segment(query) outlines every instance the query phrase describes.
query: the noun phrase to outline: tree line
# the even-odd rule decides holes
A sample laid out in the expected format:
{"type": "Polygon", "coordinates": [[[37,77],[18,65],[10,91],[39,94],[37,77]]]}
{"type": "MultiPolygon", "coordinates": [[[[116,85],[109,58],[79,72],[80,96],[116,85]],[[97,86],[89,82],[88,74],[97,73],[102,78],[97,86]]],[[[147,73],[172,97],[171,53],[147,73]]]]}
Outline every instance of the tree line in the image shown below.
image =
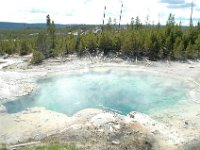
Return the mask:
{"type": "Polygon", "coordinates": [[[84,56],[85,54],[96,55],[100,53],[106,56],[115,55],[118,57],[134,59],[140,59],[147,58],[151,60],[167,59],[174,60],[196,59],[200,58],[200,22],[195,26],[191,24],[188,28],[181,25],[181,23],[176,24],[174,15],[170,14],[165,26],[159,24],[155,25],[149,24],[148,21],[145,25],[141,23],[139,17],[132,18],[130,24],[123,26],[119,31],[117,28],[115,23],[113,24],[111,19],[109,19],[108,24],[103,27],[103,32],[96,32],[91,30],[91,28],[85,28],[84,32],[77,32],[77,34],[73,34],[69,31],[65,34],[61,34],[65,32],[58,32],[55,26],[54,21],[51,20],[49,15],[47,15],[46,20],[46,30],[41,30],[33,36],[29,37],[25,36],[26,37],[20,36],[12,37],[11,35],[6,38],[2,38],[0,35],[0,55],[5,53],[10,54],[18,53],[21,55],[25,55],[31,53],[33,53],[32,63],[40,63],[44,59],[52,57],[62,56],[66,56],[72,53],[76,53],[80,56],[84,56]]]}

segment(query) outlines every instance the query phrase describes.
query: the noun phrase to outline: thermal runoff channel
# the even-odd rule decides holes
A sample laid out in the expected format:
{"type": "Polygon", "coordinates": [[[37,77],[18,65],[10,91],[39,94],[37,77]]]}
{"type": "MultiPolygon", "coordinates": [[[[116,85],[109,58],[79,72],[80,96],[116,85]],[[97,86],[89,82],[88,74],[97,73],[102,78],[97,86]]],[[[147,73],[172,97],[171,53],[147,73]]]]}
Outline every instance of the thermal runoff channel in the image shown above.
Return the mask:
{"type": "Polygon", "coordinates": [[[43,80],[38,80],[39,87],[38,91],[35,93],[27,96],[21,97],[15,101],[7,103],[5,105],[9,113],[14,113],[19,112],[29,107],[44,107],[47,109],[58,112],[64,113],[69,116],[70,116],[81,110],[88,108],[96,108],[108,110],[117,112],[121,114],[127,114],[132,111],[136,111],[144,113],[149,113],[152,111],[158,111],[165,108],[172,107],[179,102],[186,99],[187,89],[183,82],[167,77],[156,75],[156,74],[139,71],[135,72],[117,69],[115,70],[102,72],[94,71],[82,72],[76,73],[72,73],[52,78],[48,78],[43,80]]]}

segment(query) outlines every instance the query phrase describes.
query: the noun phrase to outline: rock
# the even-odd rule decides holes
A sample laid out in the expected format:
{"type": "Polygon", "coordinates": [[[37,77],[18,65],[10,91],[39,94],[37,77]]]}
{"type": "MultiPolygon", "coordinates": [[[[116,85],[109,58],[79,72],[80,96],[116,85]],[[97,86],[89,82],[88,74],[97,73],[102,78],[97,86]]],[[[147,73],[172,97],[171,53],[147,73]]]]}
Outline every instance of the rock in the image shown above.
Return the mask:
{"type": "Polygon", "coordinates": [[[0,113],[6,113],[7,111],[5,106],[1,105],[0,106],[0,113]]]}
{"type": "Polygon", "coordinates": [[[155,131],[150,132],[156,135],[160,133],[159,132],[158,130],[153,130],[155,131]]]}
{"type": "Polygon", "coordinates": [[[188,121],[183,122],[186,124],[184,125],[188,125],[189,124],[188,121]]]}
{"type": "Polygon", "coordinates": [[[121,144],[120,143],[120,141],[118,140],[114,140],[113,139],[112,144],[117,145],[121,144]]]}

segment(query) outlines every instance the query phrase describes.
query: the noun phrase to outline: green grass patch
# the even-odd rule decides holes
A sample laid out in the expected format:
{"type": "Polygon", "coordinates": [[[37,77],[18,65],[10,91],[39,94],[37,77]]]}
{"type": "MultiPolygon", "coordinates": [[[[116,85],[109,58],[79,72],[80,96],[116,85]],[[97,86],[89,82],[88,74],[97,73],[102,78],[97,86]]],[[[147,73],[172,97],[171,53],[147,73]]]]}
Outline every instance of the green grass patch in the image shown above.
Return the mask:
{"type": "Polygon", "coordinates": [[[0,144],[0,150],[8,150],[8,148],[6,144],[0,144]]]}
{"type": "MultiPolygon", "coordinates": [[[[77,148],[74,144],[62,143],[44,143],[40,145],[30,146],[20,147],[16,149],[25,150],[84,150],[81,148],[77,148]]],[[[9,147],[4,144],[1,144],[0,146],[0,150],[9,150],[9,147]]]]}
{"type": "Polygon", "coordinates": [[[27,147],[21,149],[23,150],[83,150],[79,148],[78,148],[74,145],[70,144],[56,143],[50,143],[52,144],[48,144],[44,145],[46,144],[43,145],[31,147],[27,147]]]}

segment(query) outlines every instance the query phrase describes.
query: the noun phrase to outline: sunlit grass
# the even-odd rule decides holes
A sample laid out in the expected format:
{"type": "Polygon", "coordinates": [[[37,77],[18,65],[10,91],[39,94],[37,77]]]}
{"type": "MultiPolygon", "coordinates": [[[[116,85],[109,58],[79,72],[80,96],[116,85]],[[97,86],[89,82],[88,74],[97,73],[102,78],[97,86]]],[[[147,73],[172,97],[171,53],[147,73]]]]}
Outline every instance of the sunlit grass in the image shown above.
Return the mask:
{"type": "MultiPolygon", "coordinates": [[[[30,146],[20,147],[20,150],[83,150],[82,148],[78,148],[74,145],[73,144],[61,143],[56,142],[54,143],[48,143],[34,146],[30,146]]],[[[0,146],[0,150],[9,150],[9,147],[4,144],[1,144],[0,146]]]]}
{"type": "Polygon", "coordinates": [[[0,150],[8,150],[9,149],[7,145],[5,144],[1,144],[0,142],[0,150]]]}

